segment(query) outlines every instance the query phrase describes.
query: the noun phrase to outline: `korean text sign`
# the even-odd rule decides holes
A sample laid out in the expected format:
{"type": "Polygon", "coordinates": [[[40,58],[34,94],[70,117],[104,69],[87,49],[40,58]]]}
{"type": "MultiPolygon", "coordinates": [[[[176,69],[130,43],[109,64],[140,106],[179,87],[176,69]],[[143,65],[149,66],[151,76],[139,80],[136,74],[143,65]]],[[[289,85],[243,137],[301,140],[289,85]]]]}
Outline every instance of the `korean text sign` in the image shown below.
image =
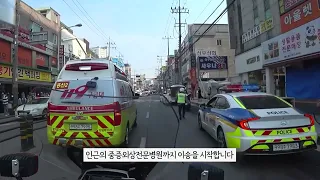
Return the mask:
{"type": "MultiPolygon", "coordinates": [[[[19,68],[18,71],[18,79],[22,80],[39,81],[46,82],[50,82],[52,81],[50,73],[37,71],[27,69],[19,68]]],[[[12,78],[12,67],[4,65],[0,65],[0,78],[12,78]]]]}
{"type": "Polygon", "coordinates": [[[228,65],[227,59],[229,58],[226,56],[199,56],[198,58],[199,62],[199,66],[200,70],[210,70],[223,69],[227,69],[228,65]]]}
{"type": "Polygon", "coordinates": [[[281,27],[281,32],[284,33],[289,31],[293,29],[311,21],[320,17],[320,8],[318,0],[309,0],[291,10],[284,14],[280,17],[281,27]]]}
{"type": "Polygon", "coordinates": [[[280,13],[281,15],[289,11],[296,6],[306,0],[279,0],[279,5],[280,13]]]}
{"type": "Polygon", "coordinates": [[[295,29],[271,39],[262,43],[263,59],[263,64],[268,64],[273,63],[284,60],[301,56],[310,54],[315,53],[320,51],[320,18],[312,21],[295,29]]]}

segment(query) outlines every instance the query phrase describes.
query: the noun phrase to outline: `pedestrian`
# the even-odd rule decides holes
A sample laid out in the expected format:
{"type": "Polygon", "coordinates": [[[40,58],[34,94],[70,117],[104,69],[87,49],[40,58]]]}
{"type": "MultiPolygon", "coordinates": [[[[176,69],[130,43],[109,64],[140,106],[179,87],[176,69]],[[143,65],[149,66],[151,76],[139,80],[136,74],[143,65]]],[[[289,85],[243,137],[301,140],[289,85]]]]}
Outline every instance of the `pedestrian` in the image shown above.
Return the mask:
{"type": "Polygon", "coordinates": [[[8,105],[9,101],[8,103],[9,100],[7,95],[5,94],[7,93],[2,93],[2,98],[4,110],[4,115],[7,116],[9,115],[8,110],[8,105]]]}
{"type": "Polygon", "coordinates": [[[179,93],[177,93],[177,101],[179,114],[179,118],[181,121],[182,117],[181,119],[182,116],[185,120],[185,110],[186,98],[187,96],[184,88],[180,88],[179,91],[179,93]]]}

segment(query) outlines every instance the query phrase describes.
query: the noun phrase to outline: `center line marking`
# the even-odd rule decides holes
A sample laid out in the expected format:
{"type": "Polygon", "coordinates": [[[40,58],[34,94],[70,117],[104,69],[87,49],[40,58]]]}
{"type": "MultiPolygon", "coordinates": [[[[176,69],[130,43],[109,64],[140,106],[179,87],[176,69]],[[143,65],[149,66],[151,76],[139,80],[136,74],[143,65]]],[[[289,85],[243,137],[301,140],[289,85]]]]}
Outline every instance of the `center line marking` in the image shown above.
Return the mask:
{"type": "Polygon", "coordinates": [[[149,118],[149,112],[147,112],[146,117],[147,118],[149,118]]]}
{"type": "Polygon", "coordinates": [[[146,144],[146,137],[142,137],[140,143],[140,148],[145,148],[146,144]]]}

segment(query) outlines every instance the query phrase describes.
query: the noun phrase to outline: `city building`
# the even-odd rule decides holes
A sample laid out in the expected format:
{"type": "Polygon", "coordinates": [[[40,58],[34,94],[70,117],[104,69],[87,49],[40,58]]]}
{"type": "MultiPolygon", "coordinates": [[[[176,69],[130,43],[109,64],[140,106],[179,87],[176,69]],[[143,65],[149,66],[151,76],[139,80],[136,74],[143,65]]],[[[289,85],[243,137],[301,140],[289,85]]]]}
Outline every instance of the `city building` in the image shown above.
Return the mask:
{"type": "Polygon", "coordinates": [[[267,92],[274,93],[274,92],[278,95],[295,98],[295,100],[302,102],[306,102],[314,104],[314,109],[316,103],[320,98],[320,88],[319,84],[320,74],[320,65],[319,61],[320,55],[320,0],[293,1],[281,0],[278,9],[280,9],[280,34],[277,36],[262,43],[263,66],[265,67],[266,76],[267,92]],[[275,71],[277,73],[276,77],[272,77],[275,71]]]}
{"type": "MultiPolygon", "coordinates": [[[[261,43],[280,34],[280,21],[278,0],[236,0],[232,6],[228,10],[228,14],[230,38],[230,47],[235,50],[235,67],[236,73],[240,75],[239,81],[242,83],[257,84],[261,85],[263,90],[266,91],[266,82],[265,71],[263,67],[262,47],[261,43]]],[[[281,76],[282,73],[278,73],[274,76],[281,76]]],[[[227,0],[228,4],[233,0],[227,0]]]]}
{"type": "MultiPolygon", "coordinates": [[[[55,80],[58,73],[57,67],[58,47],[58,36],[60,24],[60,16],[56,11],[51,8],[47,8],[47,11],[43,10],[37,11],[23,2],[20,2],[20,17],[18,41],[19,42],[18,55],[18,64],[19,68],[18,71],[19,75],[18,79],[19,89],[19,94],[23,92],[26,94],[30,92],[32,88],[39,86],[51,88],[55,80]]],[[[0,74],[1,89],[10,92],[12,91],[11,87],[12,75],[12,71],[11,73],[13,50],[14,24],[10,22],[6,18],[11,17],[15,16],[14,6],[12,11],[7,11],[5,15],[6,19],[0,16],[0,64],[1,76],[0,74]]],[[[7,6],[12,8],[12,4],[8,1],[9,4],[7,6]]],[[[5,6],[6,1],[1,4],[5,6]]],[[[3,11],[0,15],[4,15],[3,11]]]]}
{"type": "Polygon", "coordinates": [[[131,85],[133,85],[134,81],[133,83],[134,78],[132,76],[131,65],[127,63],[125,64],[124,65],[124,71],[127,75],[127,76],[130,81],[131,85]]]}
{"type": "MultiPolygon", "coordinates": [[[[320,65],[319,61],[320,55],[320,4],[319,0],[299,0],[295,1],[287,0],[241,0],[237,0],[232,7],[228,10],[231,47],[236,49],[236,72],[240,74],[243,82],[253,83],[257,83],[265,87],[264,90],[268,93],[275,94],[279,96],[294,98],[296,105],[300,102],[306,111],[312,109],[316,109],[315,103],[320,97],[320,87],[318,82],[320,77],[320,65]]],[[[232,0],[227,1],[229,4],[232,0]]]]}
{"type": "Polygon", "coordinates": [[[100,46],[91,48],[92,52],[93,52],[98,55],[99,58],[107,58],[108,56],[107,47],[98,47],[100,46]]]}
{"type": "Polygon", "coordinates": [[[68,26],[62,23],[61,24],[61,50],[64,52],[59,52],[64,55],[63,58],[63,59],[60,63],[60,67],[62,68],[66,62],[72,59],[82,59],[87,58],[87,43],[89,47],[89,42],[86,40],[82,38],[79,38],[75,35],[73,33],[68,26]]]}
{"type": "Polygon", "coordinates": [[[217,24],[213,26],[198,40],[201,34],[202,34],[209,28],[211,24],[189,24],[188,27],[188,31],[186,36],[182,44],[182,72],[183,84],[187,85],[187,89],[195,89],[199,86],[198,84],[198,80],[205,79],[213,79],[218,81],[227,80],[233,82],[238,81],[238,76],[235,72],[235,67],[234,63],[235,55],[234,49],[230,48],[229,32],[228,28],[228,24],[217,24]]]}

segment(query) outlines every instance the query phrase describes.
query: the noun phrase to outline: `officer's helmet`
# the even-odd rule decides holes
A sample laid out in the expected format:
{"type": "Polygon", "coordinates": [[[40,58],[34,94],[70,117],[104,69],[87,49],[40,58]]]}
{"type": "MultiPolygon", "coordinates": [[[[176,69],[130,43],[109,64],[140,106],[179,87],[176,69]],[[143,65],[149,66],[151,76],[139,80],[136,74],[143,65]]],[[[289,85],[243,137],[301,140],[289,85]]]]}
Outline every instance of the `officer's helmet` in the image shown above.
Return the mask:
{"type": "Polygon", "coordinates": [[[179,91],[181,92],[185,92],[185,89],[184,88],[180,88],[179,91]]]}

